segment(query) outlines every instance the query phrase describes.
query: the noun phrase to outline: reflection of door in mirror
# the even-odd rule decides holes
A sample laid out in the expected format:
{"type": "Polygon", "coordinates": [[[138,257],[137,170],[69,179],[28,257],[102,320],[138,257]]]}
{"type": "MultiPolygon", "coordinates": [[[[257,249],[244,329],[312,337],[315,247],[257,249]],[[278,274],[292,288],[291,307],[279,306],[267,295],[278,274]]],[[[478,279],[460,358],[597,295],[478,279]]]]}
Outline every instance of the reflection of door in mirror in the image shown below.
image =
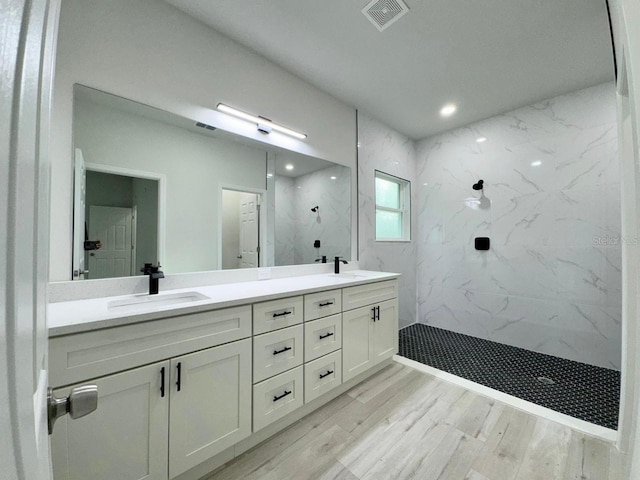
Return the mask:
{"type": "Polygon", "coordinates": [[[148,179],[91,170],[92,165],[88,164],[86,172],[86,226],[80,231],[85,232],[84,253],[86,257],[85,263],[88,267],[88,273],[84,278],[96,279],[140,275],[140,270],[144,263],[158,263],[157,235],[158,229],[158,180],[148,179]]]}
{"type": "Polygon", "coordinates": [[[75,149],[74,195],[74,227],[73,250],[73,279],[84,279],[88,273],[85,269],[85,256],[83,247],[85,239],[85,218],[86,188],[86,167],[81,149],[75,149]]]}
{"type": "Polygon", "coordinates": [[[260,262],[260,195],[254,193],[223,189],[222,194],[222,269],[251,268],[259,267],[260,262]]]}

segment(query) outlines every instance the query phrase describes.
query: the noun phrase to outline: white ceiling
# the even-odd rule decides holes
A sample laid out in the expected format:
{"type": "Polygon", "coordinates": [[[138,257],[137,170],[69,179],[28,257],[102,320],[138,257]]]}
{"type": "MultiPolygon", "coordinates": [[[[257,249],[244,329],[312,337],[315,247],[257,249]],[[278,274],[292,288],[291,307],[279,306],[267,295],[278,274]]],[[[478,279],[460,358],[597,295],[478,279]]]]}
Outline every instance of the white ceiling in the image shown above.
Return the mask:
{"type": "Polygon", "coordinates": [[[379,32],[360,11],[370,0],[165,0],[175,6],[341,100],[366,112],[413,139],[420,139],[531,103],[613,79],[613,62],[605,0],[406,0],[410,11],[383,32],[379,32]],[[438,111],[448,101],[458,104],[458,112],[450,119],[442,119],[438,111]]]}

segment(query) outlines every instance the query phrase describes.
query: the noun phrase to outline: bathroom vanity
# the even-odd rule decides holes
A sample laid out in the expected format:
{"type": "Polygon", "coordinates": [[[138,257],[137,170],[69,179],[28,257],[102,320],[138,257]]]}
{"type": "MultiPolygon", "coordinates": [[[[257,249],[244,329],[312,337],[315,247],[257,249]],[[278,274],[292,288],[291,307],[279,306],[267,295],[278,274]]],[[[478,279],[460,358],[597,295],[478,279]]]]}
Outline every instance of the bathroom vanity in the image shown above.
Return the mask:
{"type": "Polygon", "coordinates": [[[55,480],[196,479],[243,452],[354,386],[386,365],[398,350],[398,275],[354,270],[336,275],[324,274],[220,285],[165,292],[156,296],[138,295],[72,301],[49,304],[51,382],[57,396],[66,396],[75,385],[96,384],[99,392],[98,410],[82,419],[71,420],[67,415],[57,421],[51,440],[55,480]]]}

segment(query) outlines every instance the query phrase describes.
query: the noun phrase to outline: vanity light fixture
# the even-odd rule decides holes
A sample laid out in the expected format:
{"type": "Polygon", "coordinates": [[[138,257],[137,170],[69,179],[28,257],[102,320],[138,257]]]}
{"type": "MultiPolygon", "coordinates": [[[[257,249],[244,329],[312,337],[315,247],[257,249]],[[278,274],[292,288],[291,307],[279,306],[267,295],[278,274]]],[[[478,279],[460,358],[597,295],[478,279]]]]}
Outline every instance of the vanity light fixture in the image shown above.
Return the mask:
{"type": "Polygon", "coordinates": [[[442,107],[440,111],[440,115],[443,117],[448,117],[454,114],[457,110],[457,106],[454,104],[447,104],[442,107]]]}
{"type": "Polygon", "coordinates": [[[216,108],[220,111],[256,124],[261,132],[266,134],[270,133],[271,130],[279,132],[302,140],[307,138],[307,135],[277,124],[266,118],[250,114],[226,105],[221,103],[219,103],[216,108]]]}
{"type": "Polygon", "coordinates": [[[285,164],[285,169],[290,171],[294,169],[294,166],[291,164],[287,164],[286,166],[285,164]]]}
{"type": "Polygon", "coordinates": [[[485,137],[478,137],[476,140],[477,143],[482,143],[486,141],[488,139],[485,137]]]}
{"type": "Polygon", "coordinates": [[[531,166],[536,167],[541,165],[543,163],[539,160],[538,160],[531,162],[531,166]]]}

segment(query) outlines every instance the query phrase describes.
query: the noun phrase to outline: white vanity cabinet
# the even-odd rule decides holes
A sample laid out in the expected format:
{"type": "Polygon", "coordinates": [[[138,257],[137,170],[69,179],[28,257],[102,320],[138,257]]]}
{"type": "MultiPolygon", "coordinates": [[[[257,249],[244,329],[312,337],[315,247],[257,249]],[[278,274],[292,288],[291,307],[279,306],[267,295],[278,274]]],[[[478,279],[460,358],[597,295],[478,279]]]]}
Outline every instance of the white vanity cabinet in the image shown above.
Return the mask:
{"type": "Polygon", "coordinates": [[[343,312],[343,356],[342,360],[343,374],[343,381],[348,381],[384,360],[391,357],[397,352],[398,338],[398,305],[396,280],[347,288],[343,289],[343,305],[360,307],[343,312]],[[375,302],[376,298],[384,300],[375,302]]]}
{"type": "Polygon", "coordinates": [[[251,429],[251,339],[246,339],[176,358],[171,360],[170,406],[169,425],[169,477],[173,478],[219,453],[250,435],[251,429]]]}
{"type": "MultiPolygon", "coordinates": [[[[55,480],[166,480],[177,476],[249,436],[251,432],[251,339],[246,339],[92,381],[98,386],[99,396],[98,409],[90,415],[71,422],[66,416],[56,423],[52,440],[54,473],[55,480]]],[[[66,396],[72,387],[57,390],[57,396],[66,396]]]]}
{"type": "Polygon", "coordinates": [[[320,406],[357,383],[396,353],[398,337],[397,280],[386,280],[341,288],[321,289],[295,296],[288,292],[258,303],[248,298],[246,304],[128,323],[125,318],[111,327],[58,334],[50,338],[50,369],[52,385],[63,386],[54,390],[57,397],[67,396],[73,386],[95,383],[98,387],[98,409],[88,416],[75,420],[66,416],[57,420],[52,437],[52,451],[55,480],[190,480],[202,475],[202,469],[218,461],[225,462],[320,406]]]}
{"type": "MultiPolygon", "coordinates": [[[[73,421],[66,415],[56,421],[51,441],[54,480],[168,480],[168,464],[167,459],[169,404],[168,377],[170,362],[166,361],[91,381],[99,387],[99,406],[95,413],[73,421]],[[165,376],[165,396],[161,394],[163,371],[165,376]]],[[[56,390],[55,395],[59,397],[66,396],[75,385],[56,390]]]]}

